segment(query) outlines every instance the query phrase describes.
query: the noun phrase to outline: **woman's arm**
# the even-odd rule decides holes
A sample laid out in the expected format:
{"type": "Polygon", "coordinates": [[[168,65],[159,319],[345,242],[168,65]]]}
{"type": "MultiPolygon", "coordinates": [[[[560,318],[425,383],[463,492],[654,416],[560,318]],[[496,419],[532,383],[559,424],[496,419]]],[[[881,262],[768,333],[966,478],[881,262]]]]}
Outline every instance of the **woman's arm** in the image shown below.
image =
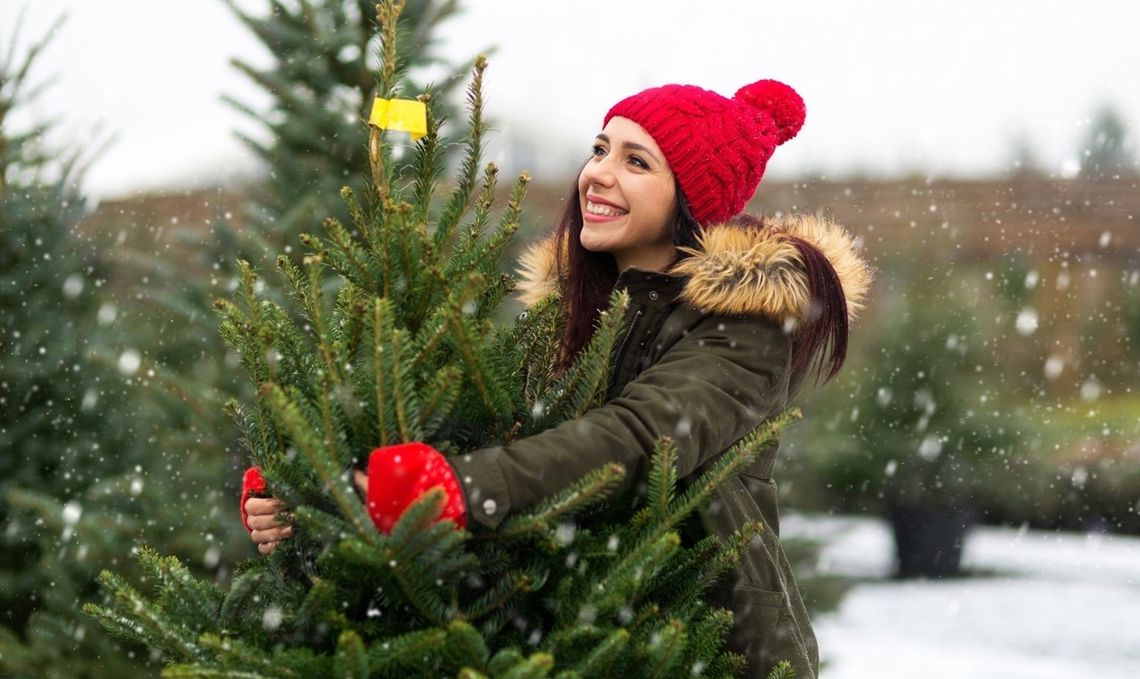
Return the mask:
{"type": "Polygon", "coordinates": [[[468,516],[487,528],[496,528],[510,512],[524,509],[554,494],[606,463],[619,462],[628,469],[623,491],[645,470],[647,461],[659,436],[672,436],[678,452],[678,475],[684,477],[752,431],[766,418],[784,408],[787,397],[791,337],[772,321],[753,317],[705,316],[655,363],[627,384],[616,398],[574,420],[510,444],[451,458],[468,501],[468,516]]]}

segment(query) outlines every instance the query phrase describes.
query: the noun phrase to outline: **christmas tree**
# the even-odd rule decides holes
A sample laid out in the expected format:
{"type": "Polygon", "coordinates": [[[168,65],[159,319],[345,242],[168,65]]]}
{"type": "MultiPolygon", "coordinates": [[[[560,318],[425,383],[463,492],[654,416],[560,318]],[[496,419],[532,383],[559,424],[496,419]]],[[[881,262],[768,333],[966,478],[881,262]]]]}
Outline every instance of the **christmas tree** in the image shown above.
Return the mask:
{"type": "Polygon", "coordinates": [[[78,610],[82,602],[97,595],[96,574],[109,565],[133,573],[131,553],[138,542],[161,546],[192,563],[196,571],[218,564],[208,511],[185,512],[185,504],[201,506],[191,490],[198,474],[210,472],[210,466],[191,456],[182,459],[184,474],[165,454],[156,454],[155,437],[171,428],[163,410],[141,395],[138,386],[150,379],[135,350],[114,351],[124,343],[119,305],[108,287],[113,246],[85,236],[79,226],[88,205],[79,187],[89,155],[60,151],[49,141],[53,128],[21,114],[41,89],[32,76],[38,58],[49,45],[46,39],[32,45],[18,61],[13,47],[0,63],[0,513],[0,676],[72,677],[115,672],[138,673],[140,664],[78,610]]]}
{"type": "MultiPolygon", "coordinates": [[[[376,84],[367,63],[376,57],[373,3],[356,0],[318,0],[294,5],[268,1],[260,15],[230,2],[232,11],[273,57],[271,66],[262,69],[236,59],[233,64],[270,98],[269,107],[259,111],[231,98],[229,102],[256,122],[263,134],[241,137],[265,164],[265,178],[249,188],[219,187],[215,196],[205,196],[214,214],[207,223],[155,225],[150,219],[118,219],[115,226],[135,234],[161,233],[152,243],[136,237],[131,247],[119,251],[115,284],[137,302],[121,312],[135,346],[140,348],[141,367],[157,373],[149,391],[177,421],[164,433],[173,448],[192,448],[198,456],[226,459],[239,451],[221,407],[228,398],[253,398],[237,368],[237,354],[225,350],[214,324],[213,298],[241,279],[233,263],[241,256],[260,268],[272,267],[274,253],[292,251],[302,230],[312,228],[330,214],[347,223],[349,216],[337,191],[347,182],[362,189],[367,172],[366,129],[358,121],[367,116],[376,84]],[[241,210],[232,209],[232,195],[250,199],[241,210]]],[[[401,13],[410,34],[398,56],[409,68],[450,67],[435,51],[437,28],[457,11],[458,2],[414,0],[401,13]]],[[[446,74],[442,94],[463,80],[446,74]]],[[[423,90],[407,77],[403,85],[411,91],[423,90]]]]}
{"type": "MultiPolygon", "coordinates": [[[[725,542],[714,536],[682,548],[677,526],[704,505],[720,482],[739,471],[793,415],[776,418],[735,446],[712,469],[680,488],[671,441],[661,439],[639,491],[610,497],[628,471],[616,464],[595,470],[538,506],[508,518],[497,530],[471,534],[439,518],[446,498],[437,488],[414,502],[387,533],[378,532],[352,483],[352,469],[375,447],[420,440],[455,456],[539,432],[603,403],[611,352],[629,299],[615,293],[590,344],[564,374],[556,371],[561,314],[554,295],[532,307],[509,326],[495,326],[490,316],[513,287],[514,277],[497,273],[500,257],[518,227],[527,176],[518,178],[494,227],[496,169],[480,166],[483,142],[482,83],[485,61],[479,59],[468,92],[468,122],[460,171],[450,195],[435,201],[443,161],[433,96],[421,96],[423,133],[406,171],[398,168],[380,115],[369,132],[369,174],[365,190],[342,189],[351,222],[325,219],[323,236],[302,236],[307,254],[300,264],[282,254],[276,264],[294,303],[277,302],[252,266],[244,264],[239,299],[217,302],[225,340],[239,353],[257,391],[253,404],[231,403],[228,408],[273,495],[292,507],[297,532],[268,558],[246,563],[227,591],[193,576],[175,559],[144,550],[139,558],[156,590],[148,597],[111,572],[101,575],[110,600],[87,608],[110,630],[160,652],[170,676],[531,676],[670,676],[681,671],[721,677],[740,671],[744,659],[721,649],[732,614],[705,606],[702,594],[739,559],[739,552],[762,528],[752,524],[725,542]]],[[[383,42],[379,105],[417,111],[416,103],[400,97],[396,21],[401,5],[390,1],[377,7],[383,42]]]]}

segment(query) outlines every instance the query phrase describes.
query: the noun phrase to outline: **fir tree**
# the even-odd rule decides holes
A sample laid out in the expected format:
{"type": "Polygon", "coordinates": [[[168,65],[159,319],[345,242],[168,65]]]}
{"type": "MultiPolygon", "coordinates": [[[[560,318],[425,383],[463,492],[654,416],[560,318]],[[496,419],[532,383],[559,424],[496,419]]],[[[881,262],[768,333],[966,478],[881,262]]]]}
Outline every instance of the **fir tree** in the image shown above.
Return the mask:
{"type": "Polygon", "coordinates": [[[1095,179],[1108,179],[1134,176],[1140,171],[1134,153],[1134,145],[1126,121],[1112,106],[1103,106],[1097,111],[1087,136],[1083,144],[1083,155],[1081,175],[1095,179]]]}
{"type": "MultiPolygon", "coordinates": [[[[133,249],[118,262],[119,284],[140,302],[124,315],[136,345],[142,347],[142,364],[158,373],[151,390],[153,397],[165,403],[174,422],[167,435],[186,434],[175,446],[194,449],[204,457],[225,458],[238,449],[220,407],[228,398],[253,398],[235,369],[236,354],[225,350],[215,329],[212,299],[241,279],[234,265],[237,253],[259,268],[273,267],[273,253],[292,250],[301,231],[314,228],[328,215],[348,223],[349,216],[337,192],[342,185],[354,182],[361,188],[367,173],[367,134],[360,120],[367,115],[376,84],[367,63],[376,59],[373,3],[356,0],[309,0],[299,3],[267,2],[261,14],[226,3],[273,57],[272,65],[262,70],[237,59],[232,63],[271,98],[269,109],[258,111],[232,98],[228,101],[262,127],[263,135],[241,136],[265,164],[265,180],[234,192],[253,196],[245,209],[230,211],[215,202],[214,215],[206,229],[194,224],[166,228],[167,240],[152,251],[133,249]]],[[[411,68],[451,68],[434,51],[439,26],[459,9],[456,1],[414,0],[403,11],[409,36],[398,57],[411,68]]],[[[155,228],[152,224],[129,221],[121,225],[135,232],[155,228]]],[[[462,78],[446,77],[439,94],[447,94],[462,78]]],[[[421,90],[405,77],[405,88],[421,90]]]]}
{"type": "MultiPolygon", "coordinates": [[[[499,258],[518,227],[527,176],[516,180],[504,211],[493,221],[497,172],[492,164],[481,169],[483,59],[475,64],[462,166],[454,188],[437,209],[433,200],[443,163],[433,99],[426,95],[428,134],[417,144],[410,174],[395,171],[392,149],[379,129],[369,129],[369,175],[364,192],[342,189],[351,223],[325,219],[323,236],[301,236],[307,253],[300,264],[283,255],[276,262],[293,304],[279,303],[247,262],[238,299],[217,302],[224,338],[240,355],[258,394],[253,403],[228,406],[254,462],[260,466],[274,495],[291,505],[298,531],[270,557],[247,563],[227,591],[193,577],[177,560],[147,549],[139,558],[156,590],[150,598],[110,571],[101,577],[112,601],[87,607],[110,630],[161,653],[169,676],[580,676],[670,676],[683,671],[721,677],[740,671],[744,659],[721,649],[732,615],[703,604],[704,591],[733,565],[761,526],[751,526],[725,542],[713,536],[682,549],[677,526],[706,503],[718,484],[741,469],[794,415],[774,419],[728,452],[713,469],[679,489],[672,442],[661,439],[642,492],[608,497],[627,472],[618,464],[598,469],[528,512],[511,517],[497,531],[473,534],[434,520],[442,511],[443,493],[432,490],[409,508],[388,535],[377,532],[352,484],[351,471],[374,446],[422,440],[451,455],[533,434],[603,403],[611,349],[629,298],[616,293],[589,346],[565,374],[555,373],[560,316],[556,299],[548,298],[507,326],[495,326],[490,315],[514,286],[514,277],[498,273],[499,258]]],[[[400,95],[395,22],[401,4],[389,2],[377,7],[384,48],[378,91],[389,98],[400,95]]]]}
{"type": "MultiPolygon", "coordinates": [[[[376,17],[372,0],[307,0],[298,3],[266,2],[268,12],[262,16],[243,9],[231,0],[225,0],[237,17],[247,26],[273,57],[270,66],[261,69],[236,58],[232,64],[272,98],[269,111],[257,111],[235,98],[226,101],[250,117],[265,134],[266,142],[257,135],[238,135],[264,163],[267,173],[264,184],[255,190],[249,216],[258,228],[248,233],[247,258],[277,252],[330,215],[347,224],[351,220],[337,192],[347,184],[359,193],[364,189],[368,165],[364,127],[359,121],[367,118],[375,93],[374,66],[379,42],[372,22],[376,17]]],[[[413,0],[406,3],[401,21],[404,32],[396,55],[402,64],[401,87],[408,92],[433,91],[437,99],[437,114],[449,117],[452,112],[445,102],[471,65],[453,66],[436,53],[439,26],[458,12],[458,0],[413,0]],[[432,85],[419,80],[433,70],[443,70],[440,83],[432,85]]],[[[226,256],[232,261],[233,249],[226,256]]]]}
{"type": "Polygon", "coordinates": [[[30,74],[49,40],[37,42],[17,62],[16,37],[0,65],[0,514],[0,676],[75,677],[122,672],[138,674],[142,658],[133,659],[109,636],[79,612],[80,604],[98,594],[95,575],[110,564],[130,573],[136,541],[159,545],[192,563],[196,572],[217,566],[220,554],[211,538],[208,505],[187,492],[200,474],[217,470],[194,456],[163,455],[157,438],[170,429],[161,410],[137,388],[149,378],[136,351],[114,349],[124,346],[119,306],[108,288],[110,246],[84,236],[79,228],[87,203],[79,188],[87,158],[76,152],[60,153],[46,140],[52,125],[32,124],[22,130],[16,115],[40,91],[30,74]]]}

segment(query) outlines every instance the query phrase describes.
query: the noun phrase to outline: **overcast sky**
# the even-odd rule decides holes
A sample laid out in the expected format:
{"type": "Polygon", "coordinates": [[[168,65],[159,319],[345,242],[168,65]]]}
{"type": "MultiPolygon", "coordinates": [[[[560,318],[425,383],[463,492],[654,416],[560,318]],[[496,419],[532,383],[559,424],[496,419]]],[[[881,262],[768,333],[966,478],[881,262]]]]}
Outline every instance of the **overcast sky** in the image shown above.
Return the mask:
{"type": "MultiPolygon", "coordinates": [[[[465,0],[465,13],[445,27],[446,53],[458,59],[497,45],[486,80],[488,111],[499,123],[499,144],[528,144],[529,168],[540,177],[553,176],[584,155],[607,107],[641,88],[674,81],[695,84],[729,95],[745,83],[772,76],[796,87],[807,103],[809,117],[799,137],[778,150],[769,166],[770,176],[924,173],[939,175],[996,174],[1009,166],[1017,138],[1032,145],[1048,171],[1071,175],[1079,166],[1079,146],[1099,105],[1114,104],[1134,133],[1139,127],[1140,3],[1129,0],[998,2],[991,0],[746,2],[465,0]]],[[[93,196],[116,196],[143,190],[207,183],[252,168],[253,160],[232,135],[234,128],[253,130],[248,121],[220,101],[223,92],[258,105],[266,100],[227,63],[233,55],[263,65],[269,58],[219,0],[0,0],[0,38],[6,51],[19,10],[27,4],[21,43],[41,34],[64,11],[69,17],[40,64],[39,75],[56,77],[33,112],[63,119],[62,134],[73,143],[85,143],[99,126],[116,140],[90,170],[85,186],[93,196]]],[[[243,6],[264,7],[260,0],[243,0],[243,6]]]]}

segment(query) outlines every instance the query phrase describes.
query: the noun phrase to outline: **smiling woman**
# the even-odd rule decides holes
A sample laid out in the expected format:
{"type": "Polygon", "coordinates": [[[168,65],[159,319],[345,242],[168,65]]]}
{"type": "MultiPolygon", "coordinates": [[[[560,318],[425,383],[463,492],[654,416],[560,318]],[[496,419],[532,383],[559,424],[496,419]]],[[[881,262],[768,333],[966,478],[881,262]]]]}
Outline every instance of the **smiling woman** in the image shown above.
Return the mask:
{"type": "MultiPolygon", "coordinates": [[[[620,464],[630,472],[617,492],[629,491],[648,475],[648,459],[660,437],[673,437],[678,479],[692,479],[711,468],[732,445],[784,411],[808,375],[833,377],[844,361],[848,319],[859,307],[870,276],[846,232],[837,225],[805,215],[766,220],[741,214],[776,147],[795,136],[806,114],[800,95],[782,83],[765,80],[741,88],[732,99],[693,86],[669,85],[637,93],[610,108],[553,233],[523,256],[522,302],[531,305],[556,294],[566,322],[558,368],[566,371],[589,342],[615,288],[627,290],[630,300],[620,341],[614,350],[605,404],[533,436],[448,458],[421,442],[377,449],[357,479],[377,528],[387,532],[407,506],[428,489],[440,486],[448,497],[442,518],[478,530],[496,530],[506,518],[557,495],[586,474],[605,465],[620,464]]],[[[725,481],[700,519],[683,528],[683,540],[695,541],[712,534],[725,540],[759,523],[764,532],[748,545],[733,573],[706,596],[710,604],[730,609],[735,616],[727,647],[747,657],[749,677],[763,677],[780,659],[791,662],[800,678],[818,673],[818,650],[808,615],[778,538],[779,522],[773,473],[779,441],[772,441],[742,473],[725,481]]],[[[250,496],[261,487],[259,474],[249,472],[241,506],[253,539],[264,554],[290,535],[275,514],[286,508],[275,500],[250,496]]]]}
{"type": "Polygon", "coordinates": [[[677,212],[677,190],[674,176],[656,143],[643,127],[622,116],[610,121],[596,139],[592,156],[578,176],[579,200],[584,222],[579,236],[582,246],[591,251],[608,253],[613,256],[619,272],[632,267],[652,271],[663,270],[677,258],[671,232],[672,218],[677,212]]]}

